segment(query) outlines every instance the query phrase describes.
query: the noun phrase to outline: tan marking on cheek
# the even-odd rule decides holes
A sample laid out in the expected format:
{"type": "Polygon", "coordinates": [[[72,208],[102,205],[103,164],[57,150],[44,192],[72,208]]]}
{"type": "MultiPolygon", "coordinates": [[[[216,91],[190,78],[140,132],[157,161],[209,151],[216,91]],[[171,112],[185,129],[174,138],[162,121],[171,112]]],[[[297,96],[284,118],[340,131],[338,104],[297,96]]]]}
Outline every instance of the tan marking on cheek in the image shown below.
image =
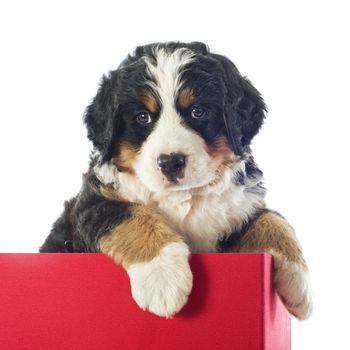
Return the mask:
{"type": "Polygon", "coordinates": [[[131,146],[126,144],[124,144],[120,146],[119,153],[112,158],[112,163],[115,164],[120,171],[125,172],[132,174],[134,174],[134,164],[138,155],[138,150],[131,146]]]}
{"type": "Polygon", "coordinates": [[[280,256],[289,261],[300,264],[305,269],[307,269],[305,259],[304,259],[301,247],[296,237],[294,230],[287,221],[278,215],[272,212],[264,213],[254,221],[252,223],[239,245],[237,251],[242,252],[272,252],[278,256],[280,256]]]}
{"type": "Polygon", "coordinates": [[[127,220],[115,227],[105,236],[100,241],[100,248],[102,252],[110,257],[118,263],[122,263],[126,267],[131,264],[136,263],[149,261],[160,254],[160,252],[167,244],[180,241],[180,238],[171,227],[157,212],[145,206],[136,204],[133,209],[131,218],[127,220]]]}
{"type": "Polygon", "coordinates": [[[158,109],[158,106],[157,101],[154,95],[150,93],[146,93],[142,96],[142,100],[149,112],[154,113],[156,113],[158,109]]]}
{"type": "Polygon", "coordinates": [[[217,139],[213,145],[208,146],[208,153],[214,162],[215,166],[219,169],[217,170],[222,170],[226,167],[228,167],[238,162],[240,158],[234,154],[234,153],[229,147],[227,139],[225,137],[221,137],[217,139]]]}
{"type": "Polygon", "coordinates": [[[180,106],[180,107],[184,109],[189,107],[194,100],[195,98],[191,89],[189,88],[184,88],[179,94],[178,102],[180,106]]]}

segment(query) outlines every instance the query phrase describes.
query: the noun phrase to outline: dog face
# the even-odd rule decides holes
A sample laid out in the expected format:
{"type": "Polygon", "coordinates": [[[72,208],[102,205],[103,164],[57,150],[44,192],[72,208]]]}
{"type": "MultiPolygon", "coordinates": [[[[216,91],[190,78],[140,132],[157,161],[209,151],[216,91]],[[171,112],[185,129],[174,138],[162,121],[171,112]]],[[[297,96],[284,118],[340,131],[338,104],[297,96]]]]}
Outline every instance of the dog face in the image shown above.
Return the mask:
{"type": "Polygon", "coordinates": [[[88,136],[101,156],[100,163],[111,162],[121,171],[136,175],[150,191],[177,190],[202,187],[218,181],[227,167],[232,168],[250,153],[249,144],[263,122],[265,106],[260,95],[247,79],[241,76],[233,63],[223,56],[212,54],[203,43],[164,43],[138,47],[133,55],[129,55],[116,71],[111,72],[108,77],[103,77],[101,86],[93,102],[87,109],[85,120],[88,130],[88,136]]]}

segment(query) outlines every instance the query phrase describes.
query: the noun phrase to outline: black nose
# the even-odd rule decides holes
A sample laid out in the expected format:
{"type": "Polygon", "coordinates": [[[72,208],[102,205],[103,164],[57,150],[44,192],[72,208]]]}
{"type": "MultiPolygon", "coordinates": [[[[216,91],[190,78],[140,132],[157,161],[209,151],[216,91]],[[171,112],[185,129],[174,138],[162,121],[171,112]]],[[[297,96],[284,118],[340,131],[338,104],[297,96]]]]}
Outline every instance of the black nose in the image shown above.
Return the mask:
{"type": "Polygon", "coordinates": [[[186,158],[184,154],[180,153],[171,153],[170,155],[164,154],[162,154],[158,157],[157,162],[158,165],[163,174],[166,176],[169,181],[173,182],[177,182],[177,179],[185,177],[184,176],[184,171],[186,163],[186,158]]]}

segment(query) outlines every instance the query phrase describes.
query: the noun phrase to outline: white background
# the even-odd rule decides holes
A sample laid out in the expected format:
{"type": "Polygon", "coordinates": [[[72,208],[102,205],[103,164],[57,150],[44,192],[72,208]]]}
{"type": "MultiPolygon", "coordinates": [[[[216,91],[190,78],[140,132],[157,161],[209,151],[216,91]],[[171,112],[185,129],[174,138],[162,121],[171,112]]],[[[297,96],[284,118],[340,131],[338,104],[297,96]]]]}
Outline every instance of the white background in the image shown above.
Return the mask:
{"type": "Polygon", "coordinates": [[[206,42],[212,50],[230,57],[244,75],[248,76],[265,97],[270,110],[265,125],[253,143],[253,152],[266,178],[268,205],[284,214],[296,229],[309,263],[315,292],[316,309],[312,319],[302,323],[293,320],[293,349],[350,349],[349,333],[349,216],[349,137],[350,97],[349,12],[344,1],[255,1],[226,1],[195,2],[175,0],[171,2],[99,1],[2,1],[0,7],[0,95],[1,209],[0,252],[35,252],[48,234],[52,223],[62,210],[63,201],[76,194],[80,187],[81,175],[86,169],[90,147],[82,121],[84,108],[95,94],[100,76],[117,65],[136,45],[159,41],[178,40],[187,41],[198,40],[206,42]]]}

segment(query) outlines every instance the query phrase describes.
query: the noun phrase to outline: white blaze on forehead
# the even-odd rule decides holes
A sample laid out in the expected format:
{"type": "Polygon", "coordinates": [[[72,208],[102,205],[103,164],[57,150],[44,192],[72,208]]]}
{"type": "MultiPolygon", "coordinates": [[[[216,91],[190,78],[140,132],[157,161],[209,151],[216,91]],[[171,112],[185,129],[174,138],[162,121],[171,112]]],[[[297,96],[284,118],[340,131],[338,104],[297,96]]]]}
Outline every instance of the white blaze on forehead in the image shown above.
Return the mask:
{"type": "MultiPolygon", "coordinates": [[[[156,92],[160,98],[162,107],[159,120],[158,120],[154,130],[147,141],[149,144],[147,148],[152,145],[153,151],[161,153],[181,152],[185,154],[189,152],[189,148],[193,148],[193,141],[190,141],[194,133],[189,130],[182,125],[180,116],[175,105],[175,101],[182,84],[181,77],[184,67],[194,60],[194,52],[184,48],[177,49],[173,52],[169,52],[161,48],[157,48],[154,53],[157,61],[151,61],[147,58],[145,59],[148,69],[155,82],[149,82],[149,84],[156,92]]],[[[203,140],[199,140],[202,148],[203,146],[203,140]]],[[[157,156],[155,153],[153,156],[157,156]]]]}
{"type": "Polygon", "coordinates": [[[148,57],[144,58],[149,72],[155,81],[155,83],[150,81],[149,85],[158,93],[163,105],[163,109],[166,109],[170,107],[175,107],[174,101],[181,86],[181,74],[184,66],[190,63],[194,60],[194,52],[184,48],[180,48],[171,53],[163,49],[155,49],[156,62],[152,62],[148,57]]]}

